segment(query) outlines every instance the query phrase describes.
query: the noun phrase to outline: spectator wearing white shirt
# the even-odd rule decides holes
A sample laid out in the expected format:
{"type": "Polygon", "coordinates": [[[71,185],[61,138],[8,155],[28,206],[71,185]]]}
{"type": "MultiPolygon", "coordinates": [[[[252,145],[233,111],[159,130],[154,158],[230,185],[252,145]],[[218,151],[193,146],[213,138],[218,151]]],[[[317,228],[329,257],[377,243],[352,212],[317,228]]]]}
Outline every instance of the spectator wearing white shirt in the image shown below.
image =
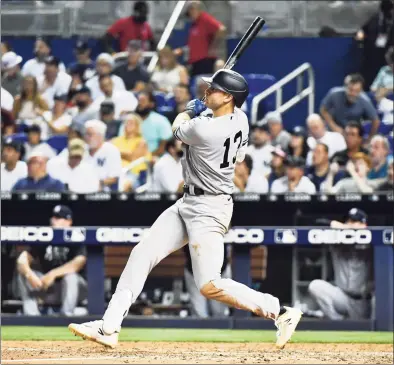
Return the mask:
{"type": "Polygon", "coordinates": [[[264,123],[267,123],[268,125],[271,137],[271,144],[274,146],[279,146],[282,150],[287,151],[291,138],[290,134],[284,129],[281,114],[278,112],[274,111],[272,112],[268,112],[264,118],[264,123]]]}
{"type": "Polygon", "coordinates": [[[138,102],[136,98],[132,92],[124,90],[115,90],[113,81],[111,75],[101,75],[99,78],[99,84],[102,94],[95,99],[94,103],[99,106],[102,102],[107,101],[113,101],[115,109],[114,112],[115,112],[114,116],[116,119],[120,118],[121,114],[125,112],[132,112],[136,109],[138,102]]]}
{"type": "Polygon", "coordinates": [[[23,147],[19,142],[15,141],[9,136],[5,141],[3,145],[2,157],[1,170],[1,191],[11,191],[16,182],[21,179],[27,177],[27,164],[19,159],[21,156],[23,147]]]}
{"type": "Polygon", "coordinates": [[[50,160],[47,165],[47,170],[50,176],[61,181],[65,185],[67,190],[75,193],[82,194],[94,193],[100,191],[100,182],[96,168],[82,159],[85,155],[86,143],[81,139],[75,138],[68,143],[68,159],[56,157],[50,160]]]}
{"type": "MultiPolygon", "coordinates": [[[[112,73],[114,66],[114,59],[110,54],[106,53],[101,53],[96,59],[96,70],[97,74],[89,79],[86,83],[86,86],[90,89],[92,98],[94,100],[100,96],[103,96],[103,92],[100,90],[99,81],[99,77],[103,75],[109,75],[112,73]]],[[[119,76],[112,74],[111,76],[113,83],[114,90],[126,90],[125,85],[123,81],[119,76]]]]}
{"type": "Polygon", "coordinates": [[[1,88],[1,135],[5,136],[13,134],[15,129],[15,120],[12,111],[13,107],[14,99],[10,93],[6,89],[1,88]]]}
{"type": "Polygon", "coordinates": [[[308,129],[310,136],[307,141],[310,151],[307,157],[307,165],[312,165],[312,152],[318,142],[325,144],[329,150],[329,156],[330,158],[336,153],[345,149],[346,149],[346,143],[344,138],[342,134],[337,132],[333,132],[327,131],[325,124],[319,114],[312,114],[308,116],[306,121],[308,129]]]}
{"type": "Polygon", "coordinates": [[[102,190],[106,190],[117,189],[118,181],[122,171],[121,154],[117,147],[110,143],[105,141],[106,130],[107,128],[104,122],[97,120],[91,120],[85,123],[85,140],[89,149],[89,153],[87,161],[93,165],[97,171],[100,179],[102,190]]]}
{"type": "Polygon", "coordinates": [[[56,156],[56,151],[45,142],[41,140],[41,130],[40,126],[36,125],[31,125],[27,130],[27,135],[28,141],[24,144],[25,152],[24,160],[27,161],[29,160],[31,155],[38,154],[42,155],[48,159],[50,159],[56,156]]]}
{"type": "Polygon", "coordinates": [[[246,154],[242,162],[237,162],[235,167],[234,186],[234,193],[242,193],[240,192],[251,193],[266,194],[269,189],[268,182],[267,178],[263,175],[259,174],[256,170],[254,170],[252,157],[250,155],[246,154]]]}
{"type": "Polygon", "coordinates": [[[14,98],[7,90],[2,87],[1,90],[1,109],[3,109],[7,111],[7,112],[11,112],[13,110],[14,98]]]}
{"type": "Polygon", "coordinates": [[[61,95],[68,94],[72,79],[70,75],[63,71],[60,71],[59,68],[60,61],[57,57],[49,56],[45,61],[45,67],[44,74],[36,78],[38,86],[39,91],[48,104],[49,108],[52,108],[54,105],[54,99],[56,95],[61,95]]]}
{"type": "Polygon", "coordinates": [[[82,86],[75,91],[74,99],[76,107],[71,110],[72,117],[73,123],[82,129],[85,123],[89,120],[93,120],[98,118],[99,114],[99,105],[95,104],[92,98],[90,89],[86,86],[82,86]]]}
{"type": "Polygon", "coordinates": [[[164,193],[172,193],[181,192],[183,188],[183,179],[181,162],[180,160],[183,155],[183,151],[181,147],[182,143],[179,141],[171,138],[166,144],[165,148],[166,152],[159,159],[156,163],[153,168],[152,188],[150,190],[155,192],[164,193]]]}
{"type": "Polygon", "coordinates": [[[271,171],[272,152],[274,148],[270,142],[270,137],[268,125],[261,120],[256,123],[253,127],[252,131],[251,140],[252,144],[247,147],[246,152],[252,158],[253,162],[253,170],[260,175],[265,176],[269,175],[271,171]]]}
{"type": "MultiPolygon", "coordinates": [[[[37,78],[44,74],[45,66],[45,60],[51,53],[51,46],[48,38],[38,37],[35,42],[34,51],[35,57],[27,61],[22,68],[22,75],[25,76],[29,75],[37,78]]],[[[60,62],[59,67],[59,71],[65,72],[66,70],[64,64],[60,62]]]]}
{"type": "Polygon", "coordinates": [[[316,188],[312,181],[308,177],[304,176],[305,159],[301,157],[292,156],[288,156],[286,160],[286,176],[280,178],[274,181],[271,188],[271,193],[274,194],[298,193],[315,194],[316,192],[316,188]]]}

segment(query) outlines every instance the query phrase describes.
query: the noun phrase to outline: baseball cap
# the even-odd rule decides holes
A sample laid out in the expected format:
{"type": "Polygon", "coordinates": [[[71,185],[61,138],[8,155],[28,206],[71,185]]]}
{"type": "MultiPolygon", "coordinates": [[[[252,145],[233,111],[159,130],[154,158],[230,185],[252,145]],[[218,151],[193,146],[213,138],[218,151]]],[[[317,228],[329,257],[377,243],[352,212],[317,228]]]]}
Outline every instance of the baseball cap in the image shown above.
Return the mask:
{"type": "Polygon", "coordinates": [[[353,208],[349,210],[348,215],[348,219],[350,220],[359,222],[367,224],[367,214],[362,210],[357,208],[353,208]]]}
{"type": "Polygon", "coordinates": [[[306,137],[307,134],[305,128],[301,126],[296,126],[292,129],[291,134],[292,135],[297,136],[306,137]]]}
{"type": "Polygon", "coordinates": [[[6,70],[14,67],[22,62],[22,57],[18,55],[14,52],[10,51],[11,52],[7,52],[2,56],[1,60],[2,64],[2,68],[6,69],[6,70]]]}
{"type": "Polygon", "coordinates": [[[46,65],[50,65],[54,66],[59,67],[60,61],[61,60],[57,57],[53,56],[49,56],[45,59],[45,63],[46,65]]]}
{"type": "Polygon", "coordinates": [[[52,217],[67,219],[72,219],[73,215],[72,211],[68,206],[62,205],[59,205],[55,206],[52,213],[52,217]]]}
{"type": "Polygon", "coordinates": [[[275,147],[272,151],[271,153],[283,158],[287,157],[286,156],[286,152],[284,151],[279,147],[275,147]]]}
{"type": "Polygon", "coordinates": [[[73,157],[76,156],[83,157],[85,152],[85,142],[81,139],[77,138],[73,138],[68,144],[68,146],[69,156],[73,157]]]}
{"type": "Polygon", "coordinates": [[[113,67],[115,63],[113,57],[108,53],[101,53],[101,54],[97,56],[96,60],[96,64],[97,63],[101,61],[105,62],[111,66],[112,67],[113,67]]]}
{"type": "Polygon", "coordinates": [[[90,48],[87,41],[82,39],[78,39],[74,48],[75,50],[80,51],[82,52],[87,50],[90,49],[90,48]]]}
{"type": "Polygon", "coordinates": [[[257,129],[267,132],[269,132],[269,128],[267,123],[265,123],[264,119],[257,121],[252,127],[252,129],[257,129]]]}
{"type": "Polygon", "coordinates": [[[139,40],[130,40],[128,43],[128,48],[131,50],[138,51],[142,49],[142,42],[139,40]]]}
{"type": "Polygon", "coordinates": [[[76,96],[77,94],[81,93],[89,93],[87,94],[91,95],[91,92],[90,88],[85,85],[83,85],[79,87],[74,91],[76,96]]]}
{"type": "Polygon", "coordinates": [[[4,142],[3,145],[3,147],[9,147],[14,148],[17,152],[21,153],[22,151],[23,146],[22,145],[19,141],[15,140],[10,137],[7,137],[4,142]]]}
{"type": "Polygon", "coordinates": [[[271,122],[282,123],[282,118],[280,113],[275,111],[271,111],[273,112],[268,112],[264,118],[265,123],[271,122]]]}
{"type": "Polygon", "coordinates": [[[305,162],[306,163],[304,158],[299,156],[288,156],[285,162],[285,165],[289,167],[295,167],[302,168],[305,166],[305,162]]]}

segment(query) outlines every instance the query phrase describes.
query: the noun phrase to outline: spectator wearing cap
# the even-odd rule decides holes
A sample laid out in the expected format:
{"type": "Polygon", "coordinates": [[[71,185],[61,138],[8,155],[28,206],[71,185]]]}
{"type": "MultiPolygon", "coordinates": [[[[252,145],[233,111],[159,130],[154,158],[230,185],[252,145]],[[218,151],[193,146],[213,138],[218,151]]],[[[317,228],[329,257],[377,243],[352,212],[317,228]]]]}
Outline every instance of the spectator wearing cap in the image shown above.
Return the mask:
{"type": "Polygon", "coordinates": [[[253,165],[253,161],[250,155],[246,154],[242,162],[237,162],[235,168],[234,183],[235,187],[234,189],[234,193],[251,193],[266,194],[269,189],[268,182],[267,178],[263,175],[259,174],[254,170],[253,165]]]}
{"type": "Polygon", "coordinates": [[[157,161],[153,167],[152,185],[149,190],[154,192],[163,193],[175,193],[183,191],[184,179],[183,180],[181,160],[183,154],[182,143],[174,138],[166,141],[165,152],[157,161]]]}
{"type": "Polygon", "coordinates": [[[387,138],[381,135],[375,135],[371,140],[369,148],[369,155],[371,162],[371,168],[368,174],[368,179],[379,179],[387,177],[388,169],[388,157],[390,150],[390,146],[387,138]]]}
{"type": "Polygon", "coordinates": [[[22,57],[11,51],[3,54],[1,59],[2,65],[1,64],[2,69],[2,73],[1,86],[5,89],[14,97],[20,93],[21,84],[22,80],[22,76],[20,68],[20,64],[23,60],[22,57]]]}
{"type": "Polygon", "coordinates": [[[39,92],[36,78],[32,76],[25,76],[22,80],[21,93],[15,97],[13,108],[13,114],[18,123],[28,124],[27,125],[31,124],[39,118],[40,118],[45,111],[50,110],[47,102],[42,96],[39,92]]]}
{"type": "Polygon", "coordinates": [[[141,41],[133,40],[135,41],[129,41],[127,49],[128,54],[126,63],[120,65],[114,70],[114,74],[120,77],[123,81],[127,90],[136,93],[143,90],[149,82],[150,76],[142,62],[142,50],[141,41]]]}
{"type": "MultiPolygon", "coordinates": [[[[322,119],[319,114],[314,113],[308,116],[306,122],[308,130],[310,136],[307,140],[308,145],[310,150],[313,151],[317,143],[320,142],[324,144],[328,147],[329,153],[330,158],[336,153],[345,149],[346,147],[346,143],[344,138],[341,133],[335,132],[327,131],[326,127],[322,119]]],[[[312,156],[312,152],[310,152],[307,157],[307,165],[311,165],[312,156]]]]}
{"type": "Polygon", "coordinates": [[[308,177],[304,176],[305,160],[304,158],[295,156],[288,156],[285,161],[286,169],[286,176],[280,178],[274,181],[271,188],[271,193],[274,194],[297,193],[316,194],[316,188],[312,181],[308,177]]]}
{"type": "MultiPolygon", "coordinates": [[[[343,245],[330,245],[330,250],[332,258],[334,278],[332,283],[321,279],[313,280],[308,287],[308,291],[322,312],[324,317],[333,320],[342,320],[346,318],[357,320],[370,318],[371,312],[371,301],[373,284],[372,267],[372,254],[370,245],[352,245],[351,247],[343,245]]],[[[347,218],[344,223],[334,220],[332,221],[328,220],[330,227],[336,229],[356,229],[367,228],[367,214],[359,208],[352,208],[349,212],[347,218]]]]}
{"type": "Polygon", "coordinates": [[[279,146],[282,150],[287,151],[291,138],[290,134],[283,128],[282,118],[280,113],[276,112],[268,112],[264,118],[264,123],[267,123],[268,125],[271,137],[271,144],[274,146],[279,146]]]}
{"type": "Polygon", "coordinates": [[[50,176],[59,180],[64,184],[67,190],[75,193],[82,194],[94,193],[100,191],[100,183],[97,171],[92,165],[83,160],[84,156],[86,156],[86,150],[87,148],[85,142],[81,139],[75,138],[68,143],[68,159],[60,158],[55,157],[48,162],[47,169],[50,176]]]}
{"type": "Polygon", "coordinates": [[[136,98],[132,92],[124,90],[115,90],[113,81],[111,75],[101,75],[99,78],[99,86],[102,94],[96,98],[94,102],[97,108],[99,109],[102,102],[106,101],[110,101],[114,104],[115,110],[115,118],[120,118],[121,114],[125,112],[131,112],[135,111],[138,103],[136,98]]]}
{"type": "Polygon", "coordinates": [[[103,101],[100,105],[100,117],[99,119],[105,123],[107,127],[106,134],[106,140],[108,140],[118,136],[119,134],[120,128],[122,124],[122,120],[120,119],[116,119],[115,116],[115,106],[113,102],[111,101],[103,101]]]}
{"type": "Polygon", "coordinates": [[[271,137],[270,137],[268,125],[261,120],[252,126],[251,145],[247,146],[246,153],[252,158],[253,164],[253,171],[260,175],[265,176],[269,175],[271,171],[272,152],[274,148],[271,144],[271,137]]]}
{"type": "Polygon", "coordinates": [[[345,127],[349,121],[356,121],[360,123],[367,121],[372,122],[372,125],[368,140],[377,132],[380,122],[377,112],[368,96],[363,92],[364,80],[362,76],[358,74],[351,74],[346,77],[344,87],[337,87],[330,89],[330,90],[321,103],[320,113],[332,131],[343,134],[345,127]]]}
{"type": "Polygon", "coordinates": [[[369,152],[363,146],[363,140],[364,130],[361,124],[355,121],[351,121],[346,125],[344,134],[345,136],[345,141],[346,145],[344,149],[340,151],[335,153],[331,158],[332,162],[337,162],[341,166],[346,166],[347,162],[352,159],[355,154],[361,152],[366,154],[369,152]]]}
{"type": "MultiPolygon", "coordinates": [[[[66,161],[67,161],[68,157],[68,146],[73,139],[81,139],[85,138],[83,136],[84,128],[74,123],[73,122],[68,130],[67,136],[68,138],[67,147],[62,150],[54,159],[60,158],[66,161]]],[[[88,149],[86,146],[85,151],[84,159],[87,159],[89,155],[88,149]]]]}
{"type": "Polygon", "coordinates": [[[125,85],[123,81],[118,75],[112,74],[114,67],[114,59],[110,54],[106,53],[102,53],[96,57],[96,75],[92,77],[86,82],[86,86],[90,89],[92,98],[94,100],[99,97],[103,95],[102,91],[100,90],[99,81],[100,76],[105,75],[111,75],[113,82],[114,86],[114,90],[125,90],[125,85]]]}
{"type": "MultiPolygon", "coordinates": [[[[38,77],[44,75],[45,67],[45,59],[51,55],[51,47],[49,39],[42,37],[38,37],[35,42],[34,49],[34,53],[35,57],[29,60],[23,65],[22,70],[22,75],[25,76],[29,75],[37,78],[38,77]]],[[[59,70],[63,72],[67,71],[63,63],[59,63],[59,70]]]]}
{"type": "Polygon", "coordinates": [[[118,186],[118,181],[122,171],[121,155],[117,147],[111,143],[105,141],[106,129],[106,125],[102,121],[96,120],[91,120],[85,123],[85,141],[88,146],[89,154],[87,160],[96,170],[99,177],[102,190],[116,190],[118,186]]]}
{"type": "Polygon", "coordinates": [[[65,190],[64,184],[60,181],[51,177],[47,171],[47,167],[48,157],[39,152],[34,152],[36,153],[30,155],[27,162],[28,170],[28,176],[17,181],[13,187],[13,191],[38,191],[57,192],[61,192],[65,190]]]}
{"type": "MultiPolygon", "coordinates": [[[[37,316],[41,314],[38,301],[39,297],[45,304],[52,305],[61,304],[60,312],[62,315],[69,316],[75,315],[75,310],[78,303],[87,297],[87,284],[84,278],[84,269],[87,255],[85,246],[75,243],[67,245],[34,245],[24,250],[19,256],[17,260],[17,270],[18,274],[17,279],[18,287],[23,304],[23,314],[31,316],[37,316]],[[37,269],[32,269],[34,264],[37,269]]],[[[73,214],[69,207],[63,205],[59,205],[54,208],[50,221],[50,225],[55,228],[67,228],[73,225],[73,214]]],[[[73,235],[77,232],[72,232],[71,241],[73,241],[73,235]]]]}
{"type": "Polygon", "coordinates": [[[219,21],[207,12],[203,10],[201,1],[190,1],[186,10],[186,14],[192,23],[189,30],[187,47],[174,49],[174,51],[177,56],[184,54],[186,49],[188,53],[188,62],[191,67],[191,77],[203,74],[212,74],[217,57],[217,50],[226,33],[226,27],[219,21]]]}
{"type": "Polygon", "coordinates": [[[177,85],[180,84],[189,85],[189,76],[186,68],[182,65],[178,63],[175,55],[170,47],[166,46],[158,52],[158,62],[157,66],[152,75],[151,81],[153,84],[156,90],[167,93],[172,93],[177,85]]]}
{"type": "Polygon", "coordinates": [[[304,127],[300,126],[296,126],[292,129],[291,134],[291,139],[288,148],[288,154],[291,156],[303,157],[305,160],[307,157],[307,155],[309,151],[309,147],[307,141],[307,133],[304,127]]]}
{"type": "Polygon", "coordinates": [[[31,155],[36,154],[41,154],[49,159],[57,155],[54,149],[41,139],[41,130],[40,126],[36,125],[32,125],[27,128],[27,141],[24,145],[25,151],[25,161],[28,161],[31,155]]]}
{"type": "Polygon", "coordinates": [[[153,33],[149,23],[147,22],[149,10],[148,2],[144,1],[136,1],[134,5],[133,15],[119,19],[112,25],[108,29],[103,39],[107,52],[114,53],[111,44],[115,38],[118,39],[120,51],[125,51],[130,40],[138,40],[142,42],[142,46],[144,50],[154,49],[155,45],[153,33]]]}
{"type": "Polygon", "coordinates": [[[54,100],[55,96],[64,95],[68,93],[71,83],[72,79],[70,75],[63,71],[59,71],[59,67],[60,61],[57,57],[50,56],[45,59],[45,67],[44,74],[37,77],[37,82],[39,90],[43,98],[47,101],[49,108],[52,108],[54,105],[54,100]]]}
{"type": "Polygon", "coordinates": [[[74,100],[75,106],[70,112],[72,116],[73,123],[81,128],[83,128],[84,125],[88,120],[97,119],[99,112],[99,105],[93,102],[91,95],[91,90],[87,86],[83,86],[78,89],[75,92],[74,100]]]}
{"type": "Polygon", "coordinates": [[[394,67],[394,45],[387,50],[385,57],[387,64],[380,69],[377,75],[370,88],[371,91],[374,92],[376,100],[379,102],[384,98],[391,92],[393,92],[394,74],[393,75],[394,67]]]}
{"type": "Polygon", "coordinates": [[[21,179],[27,177],[27,166],[25,162],[20,160],[22,156],[23,148],[22,144],[17,141],[11,140],[13,138],[9,137],[4,140],[2,151],[1,176],[1,191],[11,191],[16,182],[21,179]]]}
{"type": "Polygon", "coordinates": [[[79,39],[76,43],[74,50],[74,54],[76,58],[76,62],[71,63],[68,68],[70,74],[77,74],[83,83],[84,83],[88,80],[95,75],[95,62],[91,58],[91,49],[87,41],[83,39],[79,39]]]}
{"type": "Polygon", "coordinates": [[[285,174],[285,167],[284,162],[286,158],[286,153],[278,147],[274,147],[271,153],[272,154],[271,167],[271,171],[267,177],[270,189],[271,187],[273,182],[278,179],[284,176],[285,174]]]}
{"type": "Polygon", "coordinates": [[[171,109],[162,113],[162,114],[166,116],[171,123],[173,122],[178,114],[184,111],[187,104],[191,99],[191,95],[190,93],[189,86],[185,84],[179,84],[177,85],[176,85],[173,91],[174,91],[174,96],[175,104],[174,108],[171,109]]]}
{"type": "Polygon", "coordinates": [[[353,160],[349,160],[346,165],[346,170],[350,176],[343,179],[338,182],[333,186],[333,178],[340,168],[336,162],[331,163],[330,167],[330,171],[324,184],[324,191],[329,194],[348,193],[355,193],[370,194],[382,183],[384,179],[379,179],[371,180],[367,178],[369,172],[371,168],[371,161],[367,154],[360,152],[353,155],[353,160]]]}
{"type": "Polygon", "coordinates": [[[388,169],[387,178],[377,187],[376,191],[381,192],[391,193],[392,194],[394,190],[394,160],[392,156],[388,159],[388,169]]]}

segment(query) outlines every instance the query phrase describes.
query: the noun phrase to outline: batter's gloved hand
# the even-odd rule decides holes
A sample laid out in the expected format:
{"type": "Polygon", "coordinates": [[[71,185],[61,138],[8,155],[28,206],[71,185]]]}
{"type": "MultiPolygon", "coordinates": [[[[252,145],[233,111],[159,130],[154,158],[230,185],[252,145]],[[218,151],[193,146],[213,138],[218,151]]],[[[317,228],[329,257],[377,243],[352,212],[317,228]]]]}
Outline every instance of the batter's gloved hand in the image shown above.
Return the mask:
{"type": "Polygon", "coordinates": [[[188,102],[186,106],[185,111],[191,118],[193,118],[199,115],[208,108],[206,106],[201,100],[197,99],[194,99],[189,102],[188,102]]]}

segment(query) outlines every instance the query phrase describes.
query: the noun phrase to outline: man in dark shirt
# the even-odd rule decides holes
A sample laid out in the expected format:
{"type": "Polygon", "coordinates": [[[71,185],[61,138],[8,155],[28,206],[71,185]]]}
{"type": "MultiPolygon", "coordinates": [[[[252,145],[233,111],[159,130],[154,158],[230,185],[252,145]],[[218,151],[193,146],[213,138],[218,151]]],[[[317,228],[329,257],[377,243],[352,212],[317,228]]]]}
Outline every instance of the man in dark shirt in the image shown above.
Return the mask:
{"type": "MultiPolygon", "coordinates": [[[[81,274],[86,262],[86,248],[79,244],[74,243],[69,245],[34,245],[20,254],[17,260],[18,276],[18,284],[19,292],[23,302],[23,310],[25,315],[40,315],[37,299],[40,298],[49,304],[61,304],[61,314],[68,316],[73,315],[78,301],[86,297],[86,293],[87,285],[81,274]],[[32,265],[37,264],[39,270],[33,270],[32,265]]],[[[70,208],[66,206],[59,205],[54,208],[50,223],[53,228],[66,228],[72,226],[72,212],[70,208]]]]}
{"type": "Polygon", "coordinates": [[[95,63],[90,57],[91,50],[89,46],[87,41],[81,39],[77,41],[74,51],[77,61],[70,64],[68,68],[69,73],[78,74],[81,80],[85,82],[93,76],[94,76],[96,72],[96,68],[95,63]]]}
{"type": "Polygon", "coordinates": [[[115,107],[113,102],[111,101],[105,101],[101,103],[100,108],[100,120],[104,122],[107,126],[106,135],[106,139],[108,140],[118,136],[120,127],[122,123],[122,121],[117,119],[116,120],[114,116],[115,114],[115,107]]]}
{"type": "Polygon", "coordinates": [[[142,54],[141,41],[130,41],[127,48],[128,54],[127,62],[121,65],[115,69],[113,73],[121,78],[125,84],[126,90],[136,92],[143,90],[150,79],[149,74],[141,62],[142,54]]]}

